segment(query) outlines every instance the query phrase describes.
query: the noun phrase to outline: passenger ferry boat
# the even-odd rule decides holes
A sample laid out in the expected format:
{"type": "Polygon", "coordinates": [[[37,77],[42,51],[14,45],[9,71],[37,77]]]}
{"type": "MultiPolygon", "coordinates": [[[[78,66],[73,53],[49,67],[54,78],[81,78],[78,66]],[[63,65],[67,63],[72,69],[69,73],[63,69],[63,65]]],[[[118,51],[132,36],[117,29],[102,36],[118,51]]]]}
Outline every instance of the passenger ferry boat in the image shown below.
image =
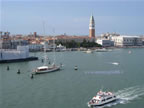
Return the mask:
{"type": "Polygon", "coordinates": [[[91,107],[102,106],[109,103],[113,102],[117,100],[117,97],[111,92],[107,92],[99,91],[96,96],[93,97],[88,103],[88,107],[91,107]]]}

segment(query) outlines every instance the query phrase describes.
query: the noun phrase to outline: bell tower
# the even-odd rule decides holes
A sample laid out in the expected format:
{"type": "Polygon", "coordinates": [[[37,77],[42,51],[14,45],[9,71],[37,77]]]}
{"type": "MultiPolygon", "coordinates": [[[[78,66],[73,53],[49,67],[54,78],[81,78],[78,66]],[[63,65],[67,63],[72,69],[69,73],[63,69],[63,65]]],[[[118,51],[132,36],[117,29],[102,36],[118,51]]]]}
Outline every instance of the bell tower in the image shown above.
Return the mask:
{"type": "Polygon", "coordinates": [[[93,15],[90,17],[89,30],[89,37],[91,38],[95,38],[95,23],[93,15]]]}

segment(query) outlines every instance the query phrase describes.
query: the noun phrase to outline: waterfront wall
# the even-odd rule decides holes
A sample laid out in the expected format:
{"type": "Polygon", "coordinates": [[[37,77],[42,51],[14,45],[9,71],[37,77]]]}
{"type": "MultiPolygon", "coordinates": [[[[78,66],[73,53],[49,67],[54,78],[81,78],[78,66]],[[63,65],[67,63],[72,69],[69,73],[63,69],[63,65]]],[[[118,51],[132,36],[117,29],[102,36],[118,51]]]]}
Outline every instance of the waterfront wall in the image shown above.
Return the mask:
{"type": "Polygon", "coordinates": [[[27,46],[19,46],[18,45],[17,50],[7,50],[1,49],[0,52],[0,60],[7,60],[20,59],[24,59],[29,57],[29,50],[27,46]]]}

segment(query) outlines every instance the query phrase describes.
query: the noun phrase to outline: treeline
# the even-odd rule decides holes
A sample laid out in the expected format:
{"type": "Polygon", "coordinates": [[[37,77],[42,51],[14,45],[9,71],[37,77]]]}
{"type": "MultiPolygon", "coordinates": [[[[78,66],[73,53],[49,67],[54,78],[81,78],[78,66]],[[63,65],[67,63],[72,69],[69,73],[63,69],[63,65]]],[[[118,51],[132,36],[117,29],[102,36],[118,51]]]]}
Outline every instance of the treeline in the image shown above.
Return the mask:
{"type": "Polygon", "coordinates": [[[93,42],[87,41],[84,39],[83,42],[79,43],[81,42],[76,42],[73,40],[69,42],[65,42],[57,41],[56,42],[57,45],[61,44],[62,45],[67,47],[65,48],[78,48],[82,47],[86,48],[97,47],[103,47],[101,45],[96,43],[97,42],[91,41],[93,42]]]}

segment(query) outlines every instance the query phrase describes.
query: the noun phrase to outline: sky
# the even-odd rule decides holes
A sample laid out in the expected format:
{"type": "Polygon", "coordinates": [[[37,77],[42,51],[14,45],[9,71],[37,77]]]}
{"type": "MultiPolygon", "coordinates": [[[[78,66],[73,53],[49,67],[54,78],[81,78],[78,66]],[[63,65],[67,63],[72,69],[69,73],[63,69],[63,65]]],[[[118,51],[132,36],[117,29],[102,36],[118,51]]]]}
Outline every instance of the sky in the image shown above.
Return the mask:
{"type": "Polygon", "coordinates": [[[144,33],[144,0],[1,0],[0,3],[0,31],[8,31],[12,33],[10,34],[27,34],[31,33],[36,32],[39,34],[51,35],[55,34],[55,35],[67,33],[65,34],[70,35],[88,35],[89,33],[89,24],[90,16],[93,14],[95,21],[95,27],[96,35],[99,35],[103,33],[110,32],[116,32],[125,35],[143,35],[144,33]],[[54,34],[53,29],[55,29],[55,33],[54,34]],[[45,28],[45,33],[44,31],[45,28]]]}

